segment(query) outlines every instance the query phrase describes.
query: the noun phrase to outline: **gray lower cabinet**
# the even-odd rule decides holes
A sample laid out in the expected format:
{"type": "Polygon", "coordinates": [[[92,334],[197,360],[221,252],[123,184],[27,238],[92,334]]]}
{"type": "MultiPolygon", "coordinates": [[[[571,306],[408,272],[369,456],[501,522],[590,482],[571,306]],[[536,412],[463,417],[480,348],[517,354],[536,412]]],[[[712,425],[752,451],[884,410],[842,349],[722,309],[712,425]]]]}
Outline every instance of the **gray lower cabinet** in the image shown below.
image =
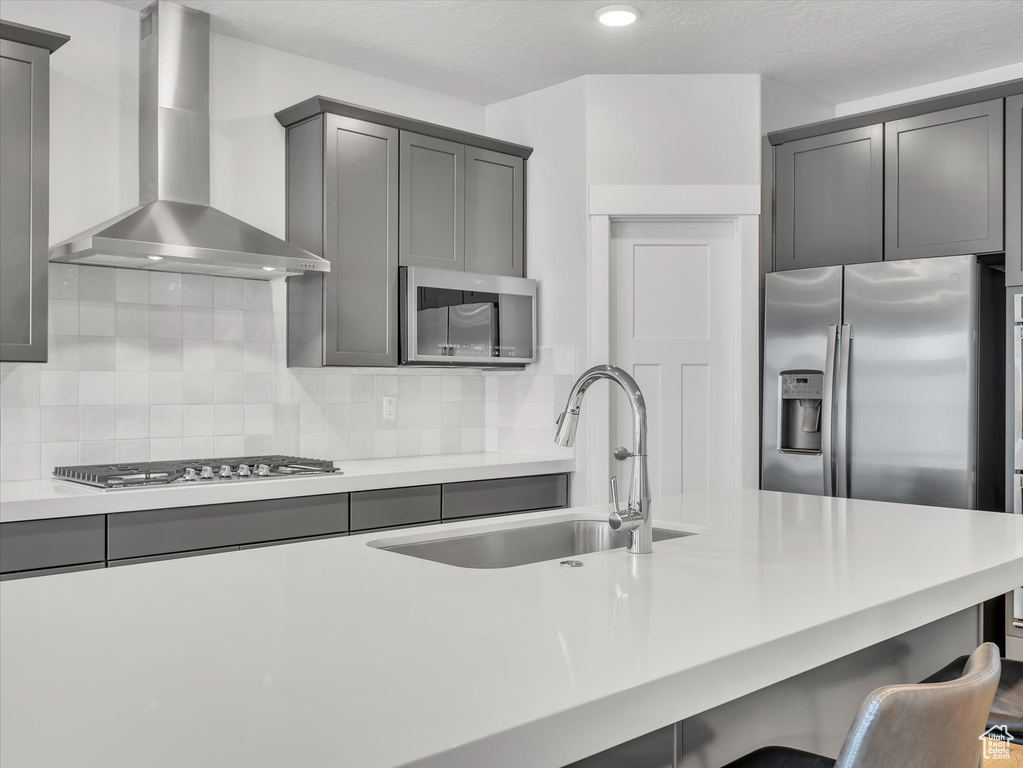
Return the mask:
{"type": "Polygon", "coordinates": [[[780,270],[880,261],[883,253],[883,126],[878,124],[786,143],[775,148],[775,270],[780,270]]]}
{"type": "Polygon", "coordinates": [[[465,146],[451,141],[405,131],[400,131],[399,262],[400,266],[417,266],[461,270],[465,269],[464,236],[464,180],[465,146]]]}
{"type": "Polygon", "coordinates": [[[347,532],[348,528],[348,494],[325,495],[170,509],[161,509],[109,515],[107,549],[109,561],[235,546],[246,544],[347,532]]]}
{"type": "Polygon", "coordinates": [[[350,512],[350,528],[353,533],[375,529],[439,522],[441,518],[441,485],[431,485],[351,493],[350,512]]]}
{"type": "Polygon", "coordinates": [[[885,123],[885,260],[1003,251],[1003,100],[997,99],[885,123]]]}
{"type": "Polygon", "coordinates": [[[1005,262],[1006,284],[1013,286],[1023,285],[1023,95],[1016,95],[1005,100],[1005,174],[1005,262]]]}
{"type": "Polygon", "coordinates": [[[442,519],[446,521],[473,517],[561,508],[568,506],[568,476],[564,474],[511,478],[443,484],[442,519]]]}
{"type": "Polygon", "coordinates": [[[467,146],[465,152],[465,271],[520,277],[524,276],[524,263],[523,160],[518,157],[475,147],[467,146]]]}
{"type": "Polygon", "coordinates": [[[49,54],[66,41],[68,37],[3,22],[0,26],[0,191],[0,270],[4,276],[0,283],[0,361],[46,362],[47,357],[47,311],[49,136],[49,54]],[[30,40],[33,44],[18,41],[30,40]]]}
{"type": "Polygon", "coordinates": [[[311,273],[288,279],[288,363],[292,366],[313,367],[332,365],[388,367],[397,365],[398,334],[397,329],[399,131],[393,128],[332,114],[324,114],[288,128],[287,149],[288,240],[331,261],[330,273],[311,273]]]}
{"type": "Polygon", "coordinates": [[[105,515],[96,515],[3,523],[0,527],[0,574],[6,575],[15,573],[59,569],[90,564],[102,567],[106,557],[105,515]]]}
{"type": "Polygon", "coordinates": [[[360,492],[151,510],[0,524],[0,580],[151,562],[343,536],[348,534],[434,524],[480,517],[568,507],[568,474],[555,474],[375,490],[360,492]]]}

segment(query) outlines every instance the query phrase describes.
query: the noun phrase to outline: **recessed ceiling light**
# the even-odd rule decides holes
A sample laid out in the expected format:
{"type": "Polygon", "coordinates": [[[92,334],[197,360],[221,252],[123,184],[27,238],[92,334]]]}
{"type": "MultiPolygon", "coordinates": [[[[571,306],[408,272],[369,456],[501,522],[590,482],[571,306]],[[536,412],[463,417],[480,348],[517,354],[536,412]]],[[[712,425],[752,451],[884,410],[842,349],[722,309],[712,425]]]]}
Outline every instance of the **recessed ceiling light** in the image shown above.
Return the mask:
{"type": "Polygon", "coordinates": [[[163,260],[163,257],[158,255],[149,255],[146,257],[150,260],[155,261],[163,260]]]}
{"type": "Polygon", "coordinates": [[[262,269],[269,272],[276,271],[276,267],[270,266],[263,266],[262,269]]]}
{"type": "Polygon", "coordinates": [[[639,15],[638,10],[632,6],[624,5],[615,5],[605,7],[597,11],[595,15],[599,22],[607,26],[617,27],[629,25],[636,21],[639,15]]]}

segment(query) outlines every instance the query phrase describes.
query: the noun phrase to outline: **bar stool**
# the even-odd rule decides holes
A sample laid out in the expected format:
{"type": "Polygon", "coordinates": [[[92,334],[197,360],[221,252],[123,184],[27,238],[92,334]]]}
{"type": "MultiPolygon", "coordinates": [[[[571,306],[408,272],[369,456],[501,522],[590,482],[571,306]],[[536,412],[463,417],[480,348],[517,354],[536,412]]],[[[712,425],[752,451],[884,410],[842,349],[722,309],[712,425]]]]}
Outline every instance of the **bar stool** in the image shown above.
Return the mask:
{"type": "MultiPolygon", "coordinates": [[[[1004,728],[1007,733],[1013,736],[1015,744],[1023,744],[1023,662],[1004,658],[1001,661],[1001,673],[996,694],[988,716],[986,729],[1004,728]]],[[[961,677],[969,657],[962,656],[921,682],[925,684],[948,682],[961,677]]]]}
{"type": "Polygon", "coordinates": [[[998,684],[1001,667],[997,645],[986,643],[978,648],[967,660],[961,676],[951,681],[925,684],[888,686],[877,689],[866,699],[853,723],[837,761],[818,755],[782,747],[769,747],[755,751],[729,764],[726,768],[906,768],[977,768],[983,747],[980,739],[998,684]]]}

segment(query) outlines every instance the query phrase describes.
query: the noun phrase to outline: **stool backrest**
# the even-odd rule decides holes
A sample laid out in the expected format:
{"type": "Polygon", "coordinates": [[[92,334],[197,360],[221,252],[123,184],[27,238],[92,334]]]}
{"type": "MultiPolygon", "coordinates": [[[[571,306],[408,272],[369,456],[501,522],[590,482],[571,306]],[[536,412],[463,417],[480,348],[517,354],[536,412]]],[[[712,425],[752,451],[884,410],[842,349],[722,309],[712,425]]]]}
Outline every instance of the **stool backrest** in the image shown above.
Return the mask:
{"type": "Polygon", "coordinates": [[[987,643],[974,650],[960,679],[942,683],[886,686],[875,690],[863,704],[847,737],[835,768],[978,768],[983,746],[981,738],[998,685],[1001,665],[997,646],[987,643]]]}

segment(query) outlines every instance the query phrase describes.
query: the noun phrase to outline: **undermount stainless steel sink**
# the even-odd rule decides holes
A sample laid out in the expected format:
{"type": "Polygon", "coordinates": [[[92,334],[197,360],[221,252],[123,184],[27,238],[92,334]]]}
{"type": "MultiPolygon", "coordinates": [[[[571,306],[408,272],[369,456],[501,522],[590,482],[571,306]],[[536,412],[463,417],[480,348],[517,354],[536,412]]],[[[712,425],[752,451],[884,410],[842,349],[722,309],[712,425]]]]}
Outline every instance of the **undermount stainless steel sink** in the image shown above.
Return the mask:
{"type": "MultiPolygon", "coordinates": [[[[405,555],[465,568],[505,568],[627,547],[629,534],[625,531],[613,531],[605,520],[569,520],[558,522],[440,538],[388,546],[383,542],[370,544],[378,548],[405,555]]],[[[653,542],[695,535],[688,532],[659,528],[653,528],[653,542]]]]}

